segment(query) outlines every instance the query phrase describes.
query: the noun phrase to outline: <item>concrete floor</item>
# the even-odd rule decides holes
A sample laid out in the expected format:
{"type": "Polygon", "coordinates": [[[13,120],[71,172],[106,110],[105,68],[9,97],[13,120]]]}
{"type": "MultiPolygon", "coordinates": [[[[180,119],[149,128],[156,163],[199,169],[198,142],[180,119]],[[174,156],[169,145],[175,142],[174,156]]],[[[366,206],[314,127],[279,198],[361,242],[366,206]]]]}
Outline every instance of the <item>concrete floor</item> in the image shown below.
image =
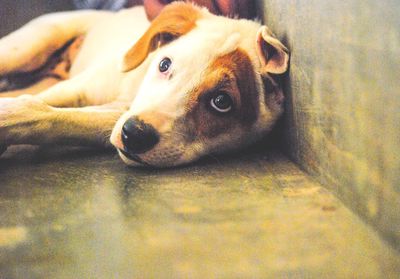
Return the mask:
{"type": "Polygon", "coordinates": [[[10,149],[0,160],[0,278],[400,278],[400,256],[381,240],[376,233],[331,195],[280,154],[253,150],[234,157],[212,158],[188,167],[170,170],[129,169],[114,154],[80,149],[49,150],[26,147],[22,149],[10,149]]]}

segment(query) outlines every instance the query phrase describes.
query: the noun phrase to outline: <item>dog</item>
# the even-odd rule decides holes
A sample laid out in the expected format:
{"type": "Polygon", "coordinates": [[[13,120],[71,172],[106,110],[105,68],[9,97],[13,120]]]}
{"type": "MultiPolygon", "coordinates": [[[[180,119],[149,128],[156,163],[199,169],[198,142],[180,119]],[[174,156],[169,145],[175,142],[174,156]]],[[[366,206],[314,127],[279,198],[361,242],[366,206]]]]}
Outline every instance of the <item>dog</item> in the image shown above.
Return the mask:
{"type": "Polygon", "coordinates": [[[12,88],[13,82],[27,78],[34,81],[23,89],[4,92],[0,96],[0,147],[21,144],[46,145],[71,145],[115,147],[124,163],[133,166],[169,167],[190,163],[206,155],[236,150],[257,141],[269,132],[283,112],[284,97],[281,86],[276,77],[288,71],[289,51],[272,33],[267,27],[255,21],[228,18],[211,14],[207,9],[183,2],[178,2],[167,5],[151,23],[147,20],[143,7],[135,7],[117,12],[95,11],[74,11],[43,15],[0,40],[0,72],[3,88],[12,88]],[[45,83],[51,76],[54,81],[45,83]]]}

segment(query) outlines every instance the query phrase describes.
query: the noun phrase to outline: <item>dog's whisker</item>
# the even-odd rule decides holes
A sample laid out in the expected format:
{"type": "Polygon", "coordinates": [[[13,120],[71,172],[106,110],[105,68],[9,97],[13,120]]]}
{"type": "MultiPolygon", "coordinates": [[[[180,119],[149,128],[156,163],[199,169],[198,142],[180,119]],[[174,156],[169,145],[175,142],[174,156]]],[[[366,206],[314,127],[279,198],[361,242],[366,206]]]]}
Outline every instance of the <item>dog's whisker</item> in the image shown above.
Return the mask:
{"type": "Polygon", "coordinates": [[[222,165],[222,163],[216,156],[211,154],[207,154],[206,157],[208,157],[212,159],[217,163],[220,165],[222,165]]]}
{"type": "Polygon", "coordinates": [[[184,137],[188,136],[187,135],[183,133],[176,131],[171,131],[171,133],[184,137]]]}

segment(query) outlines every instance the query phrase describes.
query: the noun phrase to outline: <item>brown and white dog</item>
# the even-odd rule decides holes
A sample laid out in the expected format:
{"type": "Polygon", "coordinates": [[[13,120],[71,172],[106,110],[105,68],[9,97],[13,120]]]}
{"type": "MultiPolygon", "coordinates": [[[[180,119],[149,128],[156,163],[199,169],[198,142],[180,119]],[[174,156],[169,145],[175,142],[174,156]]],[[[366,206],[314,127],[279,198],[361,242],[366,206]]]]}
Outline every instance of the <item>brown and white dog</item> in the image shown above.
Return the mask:
{"type": "Polygon", "coordinates": [[[175,3],[166,7],[156,19],[149,23],[141,6],[117,12],[81,11],[59,13],[42,16],[0,40],[0,74],[3,84],[9,84],[22,76],[41,76],[42,80],[23,90],[3,92],[0,96],[0,146],[20,144],[57,144],[103,146],[115,146],[124,162],[130,165],[146,165],[158,167],[174,166],[191,162],[207,154],[234,150],[247,145],[261,138],[271,129],[283,111],[283,94],[279,85],[271,75],[282,74],[287,70],[289,57],[287,49],[267,28],[254,21],[233,19],[212,15],[206,9],[183,3],[175,3]],[[48,82],[49,77],[56,75],[59,82],[48,82]],[[39,94],[9,97],[34,91],[39,94]]]}

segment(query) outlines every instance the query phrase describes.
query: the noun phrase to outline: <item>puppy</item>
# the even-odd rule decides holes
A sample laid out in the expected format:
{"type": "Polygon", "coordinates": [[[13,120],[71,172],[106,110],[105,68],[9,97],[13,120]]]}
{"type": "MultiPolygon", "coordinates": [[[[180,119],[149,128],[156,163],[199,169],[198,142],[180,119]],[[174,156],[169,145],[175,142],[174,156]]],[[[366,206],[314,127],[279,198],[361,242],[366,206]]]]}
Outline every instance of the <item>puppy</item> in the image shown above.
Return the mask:
{"type": "Polygon", "coordinates": [[[283,92],[274,77],[287,71],[289,58],[288,50],[267,28],[254,21],[233,19],[213,15],[206,10],[190,4],[178,2],[167,6],[150,24],[141,6],[117,12],[81,11],[59,13],[42,16],[0,40],[0,74],[3,84],[9,85],[22,77],[35,79],[34,84],[19,91],[4,92],[0,96],[0,146],[20,144],[57,144],[99,146],[106,147],[112,145],[117,149],[122,160],[129,165],[139,166],[168,167],[189,163],[207,154],[231,151],[250,144],[265,135],[273,126],[283,111],[283,92]],[[42,82],[51,76],[57,78],[50,83],[42,82]],[[33,91],[34,95],[13,96],[33,91]]]}

